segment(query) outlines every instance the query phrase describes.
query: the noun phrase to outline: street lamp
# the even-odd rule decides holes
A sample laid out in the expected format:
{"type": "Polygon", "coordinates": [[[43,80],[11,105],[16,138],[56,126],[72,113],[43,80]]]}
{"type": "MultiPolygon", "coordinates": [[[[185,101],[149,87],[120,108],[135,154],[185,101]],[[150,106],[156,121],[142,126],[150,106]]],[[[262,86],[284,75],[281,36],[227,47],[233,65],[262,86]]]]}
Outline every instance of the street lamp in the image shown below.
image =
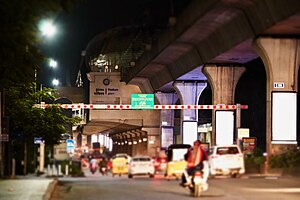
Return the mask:
{"type": "Polygon", "coordinates": [[[55,61],[55,60],[51,58],[49,61],[49,66],[52,68],[56,68],[57,66],[57,61],[55,61]]]}
{"type": "Polygon", "coordinates": [[[39,28],[43,36],[45,36],[51,38],[57,31],[56,27],[54,26],[53,21],[49,20],[44,20],[42,21],[41,22],[39,28]]]}
{"type": "Polygon", "coordinates": [[[55,78],[55,80],[54,78],[52,82],[53,86],[58,86],[59,84],[59,80],[55,78]]]}

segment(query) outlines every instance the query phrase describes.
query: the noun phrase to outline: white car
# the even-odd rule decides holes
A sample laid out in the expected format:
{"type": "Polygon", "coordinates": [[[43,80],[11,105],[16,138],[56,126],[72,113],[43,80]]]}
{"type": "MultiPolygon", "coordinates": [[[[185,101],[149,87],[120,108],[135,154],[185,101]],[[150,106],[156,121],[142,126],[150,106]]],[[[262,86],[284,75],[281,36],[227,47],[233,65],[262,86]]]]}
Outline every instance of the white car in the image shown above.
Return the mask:
{"type": "Polygon", "coordinates": [[[132,157],[129,163],[128,176],[128,178],[131,178],[136,175],[149,175],[150,178],[153,178],[155,173],[155,170],[154,161],[151,157],[147,156],[135,156],[133,157],[132,157]]]}
{"type": "Polygon", "coordinates": [[[237,176],[245,173],[244,156],[240,149],[237,145],[223,145],[221,146],[214,146],[210,148],[209,153],[208,159],[209,163],[210,173],[211,176],[220,175],[230,175],[233,177],[237,177],[237,176]]]}

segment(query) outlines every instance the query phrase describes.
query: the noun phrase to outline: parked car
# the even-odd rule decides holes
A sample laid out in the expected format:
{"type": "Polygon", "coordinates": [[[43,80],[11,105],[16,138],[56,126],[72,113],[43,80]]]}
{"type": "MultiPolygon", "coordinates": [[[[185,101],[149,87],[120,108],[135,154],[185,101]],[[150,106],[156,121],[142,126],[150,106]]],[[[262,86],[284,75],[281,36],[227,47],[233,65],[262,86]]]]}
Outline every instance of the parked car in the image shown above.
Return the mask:
{"type": "Polygon", "coordinates": [[[131,178],[136,175],[149,175],[150,178],[153,178],[155,173],[154,161],[151,157],[147,156],[136,156],[132,157],[129,164],[128,177],[129,178],[131,178]]]}
{"type": "Polygon", "coordinates": [[[209,152],[208,161],[209,161],[210,173],[211,176],[220,175],[231,175],[232,177],[236,177],[240,175],[245,173],[244,156],[240,149],[237,145],[223,145],[221,146],[214,146],[210,148],[209,152]]]}

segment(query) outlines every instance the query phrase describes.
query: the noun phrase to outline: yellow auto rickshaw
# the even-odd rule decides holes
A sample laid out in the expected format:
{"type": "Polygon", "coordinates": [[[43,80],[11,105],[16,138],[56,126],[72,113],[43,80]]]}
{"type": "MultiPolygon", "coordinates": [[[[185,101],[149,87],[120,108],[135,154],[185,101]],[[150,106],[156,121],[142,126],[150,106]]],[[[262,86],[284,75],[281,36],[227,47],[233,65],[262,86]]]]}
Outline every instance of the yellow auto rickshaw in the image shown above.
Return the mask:
{"type": "Polygon", "coordinates": [[[187,144],[173,144],[169,146],[166,152],[168,161],[165,176],[168,180],[172,177],[174,177],[177,179],[181,178],[181,177],[183,173],[186,168],[187,163],[184,158],[184,156],[187,152],[190,147],[191,149],[191,145],[187,144]]]}
{"type": "Polygon", "coordinates": [[[119,174],[117,175],[121,176],[123,174],[128,174],[128,164],[130,160],[130,156],[126,154],[116,154],[112,159],[112,176],[119,174]]]}

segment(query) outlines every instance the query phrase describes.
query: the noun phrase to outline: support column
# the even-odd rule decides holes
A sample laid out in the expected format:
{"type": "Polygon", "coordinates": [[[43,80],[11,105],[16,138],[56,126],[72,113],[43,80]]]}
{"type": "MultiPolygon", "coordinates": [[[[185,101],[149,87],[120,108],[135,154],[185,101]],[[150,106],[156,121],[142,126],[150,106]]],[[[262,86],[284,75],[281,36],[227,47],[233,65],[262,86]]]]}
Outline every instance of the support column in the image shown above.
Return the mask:
{"type": "MultiPolygon", "coordinates": [[[[234,99],[235,90],[237,83],[241,76],[245,71],[245,67],[222,66],[212,65],[205,65],[203,68],[203,72],[206,76],[207,77],[212,89],[212,104],[215,105],[219,104],[232,105],[234,104],[234,99]]],[[[217,138],[218,133],[216,133],[216,110],[212,110],[212,145],[216,145],[217,143],[217,138]]],[[[234,138],[233,132],[231,137],[234,138]]]]}
{"type": "MultiPolygon", "coordinates": [[[[172,109],[163,109],[161,110],[160,129],[160,140],[161,148],[166,148],[170,145],[174,143],[174,110],[172,109]]],[[[155,96],[158,100],[161,105],[174,105],[178,99],[178,95],[174,93],[165,93],[157,92],[159,93],[155,93],[155,96]]]]}
{"type": "Polygon", "coordinates": [[[160,128],[157,126],[151,126],[153,127],[146,126],[148,127],[144,126],[143,125],[142,130],[144,132],[148,134],[146,134],[148,138],[147,139],[147,154],[152,157],[156,155],[156,149],[159,148],[160,148],[160,128]]]}
{"type": "Polygon", "coordinates": [[[271,155],[280,154],[290,149],[296,148],[297,144],[297,122],[296,117],[298,82],[299,59],[300,55],[300,43],[298,39],[278,38],[259,38],[254,42],[254,47],[262,59],[265,65],[267,78],[266,117],[266,137],[267,159],[268,162],[271,155]],[[283,131],[279,131],[280,129],[279,124],[275,122],[280,120],[280,126],[287,128],[283,131]],[[284,101],[276,101],[281,98],[284,101]],[[287,117],[287,110],[290,110],[287,117]],[[273,107],[277,109],[272,111],[273,107]]]}
{"type": "MultiPolygon", "coordinates": [[[[201,94],[207,85],[207,83],[205,82],[191,82],[177,81],[173,83],[174,90],[175,89],[176,90],[181,102],[181,104],[186,105],[197,105],[201,94]]],[[[181,143],[187,144],[191,144],[192,145],[195,140],[198,139],[198,110],[196,109],[189,109],[185,110],[181,110],[181,143]]]]}

